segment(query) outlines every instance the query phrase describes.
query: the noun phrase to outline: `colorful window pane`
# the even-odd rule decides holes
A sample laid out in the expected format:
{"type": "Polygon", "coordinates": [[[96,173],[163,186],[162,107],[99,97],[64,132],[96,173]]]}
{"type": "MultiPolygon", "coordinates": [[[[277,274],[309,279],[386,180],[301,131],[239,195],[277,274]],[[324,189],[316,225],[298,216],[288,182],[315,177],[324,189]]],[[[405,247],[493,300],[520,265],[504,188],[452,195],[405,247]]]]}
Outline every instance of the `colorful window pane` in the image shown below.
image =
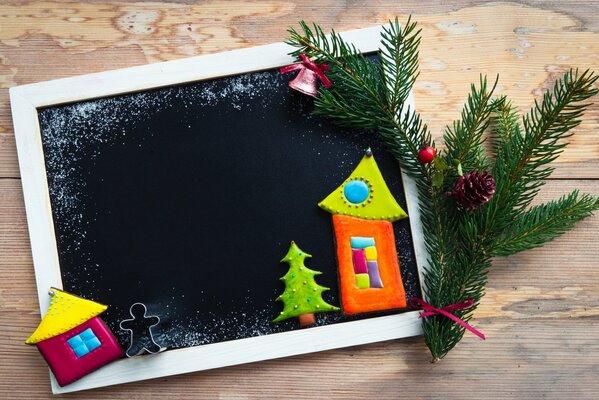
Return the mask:
{"type": "Polygon", "coordinates": [[[67,340],[67,342],[77,357],[77,358],[81,358],[95,349],[101,346],[101,343],[94,333],[91,328],[89,328],[77,335],[67,340]]]}
{"type": "Polygon", "coordinates": [[[376,245],[374,238],[370,237],[351,237],[350,241],[351,245],[354,270],[356,281],[356,285],[359,289],[374,288],[383,288],[383,284],[380,275],[378,264],[376,245]]]}

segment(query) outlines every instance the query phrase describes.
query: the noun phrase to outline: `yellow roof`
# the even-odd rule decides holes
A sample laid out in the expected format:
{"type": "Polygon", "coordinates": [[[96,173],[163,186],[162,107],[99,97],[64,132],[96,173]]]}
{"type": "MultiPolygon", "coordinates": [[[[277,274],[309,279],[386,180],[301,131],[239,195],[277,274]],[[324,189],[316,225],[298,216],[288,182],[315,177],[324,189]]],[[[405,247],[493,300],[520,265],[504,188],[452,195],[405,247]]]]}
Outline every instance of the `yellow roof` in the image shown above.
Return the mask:
{"type": "Polygon", "coordinates": [[[50,307],[35,332],[26,340],[25,344],[34,344],[54,337],[66,332],[100,314],[106,310],[107,306],[75,296],[52,287],[49,293],[51,296],[50,307]]]}

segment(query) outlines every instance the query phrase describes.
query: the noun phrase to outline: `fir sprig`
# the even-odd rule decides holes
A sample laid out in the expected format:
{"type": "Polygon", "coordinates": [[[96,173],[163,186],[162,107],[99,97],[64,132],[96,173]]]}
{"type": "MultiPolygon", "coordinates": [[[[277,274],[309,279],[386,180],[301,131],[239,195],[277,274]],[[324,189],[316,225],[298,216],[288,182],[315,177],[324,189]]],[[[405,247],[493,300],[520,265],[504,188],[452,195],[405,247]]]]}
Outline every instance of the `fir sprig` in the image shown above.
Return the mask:
{"type": "MultiPolygon", "coordinates": [[[[527,224],[517,219],[521,218],[530,223],[531,214],[527,210],[534,198],[554,169],[549,164],[555,160],[568,144],[566,140],[575,132],[571,130],[580,124],[580,118],[590,104],[583,103],[598,92],[593,86],[598,77],[588,71],[582,72],[570,70],[560,79],[555,82],[552,93],[548,92],[544,94],[542,102],[536,102],[530,113],[522,118],[522,126],[518,122],[517,114],[511,105],[505,101],[497,107],[495,136],[503,138],[496,145],[496,160],[492,170],[497,182],[496,194],[487,207],[487,219],[489,227],[497,237],[507,236],[505,232],[519,225],[520,233],[513,238],[522,241],[522,246],[516,241],[507,246],[503,243],[494,245],[492,252],[496,255],[508,255],[530,248],[532,243],[542,244],[556,236],[544,235],[545,239],[535,238],[539,231],[531,228],[526,232],[527,224]],[[507,214],[512,216],[512,220],[507,220],[499,216],[507,214]],[[508,248],[513,250],[509,253],[505,253],[508,248]]],[[[584,215],[588,202],[575,203],[574,212],[580,211],[584,215]]],[[[555,232],[564,232],[569,220],[567,217],[563,222],[564,229],[559,229],[555,232]]]]}
{"type": "Polygon", "coordinates": [[[506,229],[497,237],[493,246],[493,254],[499,256],[508,256],[526,250],[541,246],[545,243],[558,237],[567,231],[572,229],[575,223],[583,220],[591,215],[593,211],[599,209],[599,198],[585,194],[581,196],[576,189],[568,195],[564,196],[558,200],[535,206],[524,212],[506,229]]]}
{"type": "MultiPolygon", "coordinates": [[[[574,224],[599,209],[599,199],[576,191],[558,200],[531,207],[531,202],[553,170],[549,165],[563,150],[589,104],[584,102],[596,94],[597,76],[590,72],[568,71],[521,121],[515,109],[505,96],[493,99],[498,80],[490,88],[485,77],[481,76],[479,86],[473,85],[460,119],[447,128],[444,135],[445,148],[430,165],[418,162],[418,152],[425,145],[434,145],[429,130],[416,111],[408,107],[408,97],[418,75],[418,49],[420,42],[420,29],[410,19],[401,27],[397,18],[381,30],[381,48],[376,61],[368,58],[333,30],[329,36],[317,25],[300,22],[300,30],[290,29],[287,43],[295,48],[291,55],[305,54],[316,62],[329,63],[330,69],[328,75],[333,84],[330,90],[321,89],[315,101],[315,113],[329,118],[338,125],[377,133],[385,142],[388,150],[399,162],[403,170],[416,181],[425,243],[429,256],[424,272],[424,295],[427,302],[438,308],[472,299],[476,302],[473,308],[455,311],[455,315],[466,321],[470,320],[484,292],[493,256],[505,256],[542,245],[572,228],[574,224]],[[496,192],[490,202],[470,212],[458,206],[444,194],[462,170],[489,170],[496,179],[496,192]],[[490,126],[491,154],[487,154],[484,143],[490,126]]],[[[443,358],[462,338],[465,329],[442,316],[423,318],[424,337],[435,361],[443,358]]]]}
{"type": "Polygon", "coordinates": [[[390,110],[397,116],[401,115],[403,106],[406,102],[414,84],[418,76],[418,48],[420,44],[420,34],[421,30],[417,28],[417,24],[411,22],[411,18],[408,19],[403,30],[397,18],[394,21],[389,23],[389,27],[383,27],[381,34],[381,39],[380,60],[379,64],[381,68],[380,75],[385,83],[385,93],[390,110]]]}

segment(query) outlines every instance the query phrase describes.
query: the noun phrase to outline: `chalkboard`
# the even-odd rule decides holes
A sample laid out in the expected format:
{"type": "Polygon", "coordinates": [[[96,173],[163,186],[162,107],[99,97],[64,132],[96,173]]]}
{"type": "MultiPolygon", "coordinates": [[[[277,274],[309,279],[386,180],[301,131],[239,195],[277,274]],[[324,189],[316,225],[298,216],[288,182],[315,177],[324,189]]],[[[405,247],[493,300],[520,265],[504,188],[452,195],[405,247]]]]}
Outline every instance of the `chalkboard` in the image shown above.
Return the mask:
{"type": "MultiPolygon", "coordinates": [[[[364,149],[370,146],[392,193],[403,209],[407,209],[399,166],[372,134],[344,131],[311,114],[313,100],[287,87],[290,77],[268,70],[39,109],[38,116],[63,286],[65,290],[110,305],[103,318],[126,349],[128,337],[117,325],[129,317],[128,308],[137,301],[147,305],[149,313],[161,317],[157,340],[170,349],[181,348],[299,329],[295,319],[276,324],[271,322],[283,307],[273,300],[285,289],[279,280],[288,268],[279,262],[293,240],[313,257],[307,265],[324,273],[316,281],[332,289],[323,296],[331,304],[340,305],[331,216],[317,207],[317,203],[343,182],[361,159],[364,149]]],[[[409,219],[393,223],[406,297],[421,296],[409,219]]],[[[317,325],[335,324],[349,319],[340,313],[317,314],[317,325]]],[[[385,315],[378,312],[351,319],[385,315]]]]}
{"type": "MultiPolygon", "coordinates": [[[[63,388],[51,378],[53,394],[68,392],[423,334],[418,310],[397,310],[348,318],[338,313],[318,315],[317,326],[300,330],[294,320],[275,325],[271,321],[283,307],[273,300],[284,290],[279,279],[288,269],[279,262],[293,240],[314,256],[307,265],[324,273],[316,281],[333,289],[323,295],[328,303],[339,304],[332,221],[316,204],[347,178],[370,145],[393,194],[411,217],[393,224],[407,297],[422,295],[418,280],[428,257],[422,236],[415,181],[404,175],[372,134],[343,131],[311,115],[313,100],[287,88],[289,77],[280,75],[276,69],[294,62],[287,44],[277,43],[261,46],[14,87],[9,90],[41,316],[45,315],[49,306],[48,288],[54,286],[106,304],[111,308],[103,316],[125,348],[129,338],[118,326],[134,302],[146,303],[149,313],[160,317],[162,323],[154,333],[158,342],[170,350],[156,355],[119,359],[63,388]]],[[[366,53],[377,51],[380,44],[381,26],[340,33],[345,40],[366,53]]],[[[411,94],[407,103],[414,108],[411,94]]]]}

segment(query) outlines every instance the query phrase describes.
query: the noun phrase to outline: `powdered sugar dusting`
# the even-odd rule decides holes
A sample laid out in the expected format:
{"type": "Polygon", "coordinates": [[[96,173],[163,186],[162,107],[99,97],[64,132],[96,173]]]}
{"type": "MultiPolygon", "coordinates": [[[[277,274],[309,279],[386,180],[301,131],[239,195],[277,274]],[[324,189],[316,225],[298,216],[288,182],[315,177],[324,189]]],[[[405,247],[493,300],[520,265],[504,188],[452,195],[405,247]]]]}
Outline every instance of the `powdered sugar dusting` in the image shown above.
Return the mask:
{"type": "MultiPolygon", "coordinates": [[[[298,329],[297,319],[286,320],[276,324],[272,323],[273,315],[277,315],[278,311],[277,305],[256,309],[251,312],[233,311],[224,314],[218,311],[220,303],[197,304],[197,318],[187,311],[185,318],[177,309],[176,302],[171,303],[162,303],[146,304],[148,311],[148,315],[158,315],[161,321],[153,330],[154,339],[162,346],[171,349],[180,348],[266,335],[298,329]],[[214,310],[206,312],[207,307],[214,310]],[[235,330],[231,330],[230,326],[235,326],[235,330]]],[[[345,317],[338,313],[320,313],[315,315],[317,326],[353,319],[345,317]]],[[[106,322],[124,346],[130,342],[130,333],[120,328],[117,322],[111,319],[106,322]]],[[[109,311],[120,315],[118,321],[129,317],[128,309],[115,307],[109,311]]],[[[245,302],[251,302],[251,291],[248,292],[245,302]]],[[[273,299],[277,296],[278,292],[273,292],[273,299]]],[[[337,304],[338,300],[334,299],[333,303],[337,304]]]]}

